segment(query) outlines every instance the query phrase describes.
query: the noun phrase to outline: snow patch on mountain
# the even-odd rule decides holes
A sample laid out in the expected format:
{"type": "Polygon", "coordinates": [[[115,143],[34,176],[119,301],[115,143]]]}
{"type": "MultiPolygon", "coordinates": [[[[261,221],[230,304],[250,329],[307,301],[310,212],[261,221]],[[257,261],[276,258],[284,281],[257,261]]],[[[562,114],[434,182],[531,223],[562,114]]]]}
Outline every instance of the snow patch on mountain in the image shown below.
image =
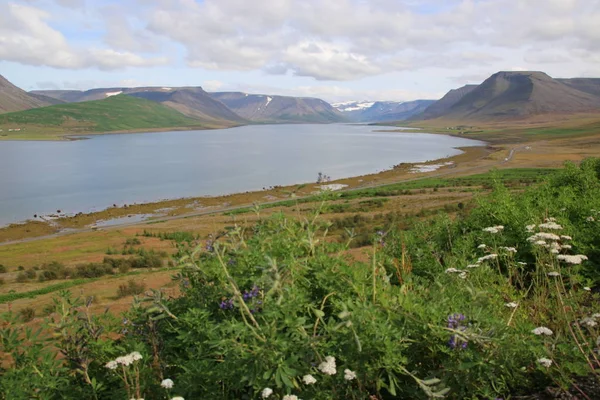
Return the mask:
{"type": "Polygon", "coordinates": [[[375,102],[371,101],[348,101],[346,102],[342,102],[334,103],[330,104],[335,108],[342,112],[348,112],[362,110],[372,107],[375,102]]]}

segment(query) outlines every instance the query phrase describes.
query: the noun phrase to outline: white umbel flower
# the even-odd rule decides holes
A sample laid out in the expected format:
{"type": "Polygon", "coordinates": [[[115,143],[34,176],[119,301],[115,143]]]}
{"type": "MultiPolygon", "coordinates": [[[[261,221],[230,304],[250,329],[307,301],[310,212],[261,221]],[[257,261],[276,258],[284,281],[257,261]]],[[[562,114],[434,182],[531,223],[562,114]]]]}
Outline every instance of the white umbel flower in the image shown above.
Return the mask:
{"type": "Polygon", "coordinates": [[[129,354],[129,355],[133,361],[137,361],[142,359],[143,358],[141,354],[138,352],[136,351],[129,354]]]}
{"type": "Polygon", "coordinates": [[[327,356],[325,361],[321,363],[318,367],[319,370],[323,373],[327,375],[335,375],[337,371],[336,368],[336,362],[335,358],[331,356],[327,356]]]}
{"type": "Polygon", "coordinates": [[[537,360],[538,363],[547,368],[549,368],[552,364],[553,363],[552,360],[545,358],[541,358],[537,360]]]}
{"type": "Polygon", "coordinates": [[[118,365],[117,361],[113,360],[112,360],[105,364],[105,367],[111,370],[115,370],[118,366],[118,365]]]}
{"type": "Polygon", "coordinates": [[[539,228],[543,229],[556,230],[562,230],[563,228],[563,227],[555,222],[551,221],[539,225],[539,228]]]}
{"type": "Polygon", "coordinates": [[[536,227],[536,225],[534,224],[530,225],[527,225],[526,228],[527,232],[533,232],[536,227]]]}
{"type": "Polygon", "coordinates": [[[499,255],[493,253],[479,258],[477,262],[477,263],[481,263],[488,260],[496,259],[498,256],[499,255]]]}
{"type": "Polygon", "coordinates": [[[589,222],[594,222],[595,220],[596,219],[592,216],[590,216],[586,218],[586,221],[589,222]]]}
{"type": "Polygon", "coordinates": [[[514,247],[502,247],[500,248],[506,251],[506,252],[513,253],[517,253],[517,249],[514,247]]]}
{"type": "Polygon", "coordinates": [[[160,386],[166,389],[172,389],[174,385],[174,382],[170,379],[165,379],[161,382],[160,386]]]}
{"type": "Polygon", "coordinates": [[[563,261],[566,263],[575,265],[580,264],[584,261],[589,259],[588,258],[588,257],[584,255],[558,255],[557,258],[558,260],[563,261]]]}
{"type": "Polygon", "coordinates": [[[477,246],[478,249],[483,249],[487,248],[487,245],[483,244],[479,244],[481,245],[477,246]]]}
{"type": "Polygon", "coordinates": [[[133,359],[130,354],[125,356],[121,356],[116,358],[115,361],[116,362],[121,365],[126,366],[128,366],[132,364],[134,360],[133,359]]]}
{"type": "Polygon", "coordinates": [[[311,385],[317,382],[317,381],[312,375],[308,374],[302,378],[303,382],[307,385],[311,385]]]}
{"type": "Polygon", "coordinates": [[[557,235],[553,233],[541,232],[540,232],[526,239],[531,242],[535,242],[539,240],[545,240],[556,241],[560,240],[560,236],[557,235]]]}
{"type": "Polygon", "coordinates": [[[483,231],[486,232],[494,234],[498,233],[503,230],[504,230],[504,226],[500,225],[496,225],[498,226],[495,226],[483,228],[483,231]]]}
{"type": "Polygon", "coordinates": [[[467,278],[467,272],[469,271],[465,271],[461,272],[458,276],[460,277],[458,278],[465,279],[467,278]]]}
{"type": "Polygon", "coordinates": [[[351,381],[355,379],[356,379],[356,373],[348,369],[345,369],[344,372],[344,379],[347,381],[351,381]]]}
{"type": "Polygon", "coordinates": [[[555,271],[552,271],[547,274],[547,275],[551,277],[556,277],[560,276],[560,273],[555,271]]]}
{"type": "Polygon", "coordinates": [[[572,240],[572,237],[567,235],[562,235],[559,237],[563,240],[572,240]]]}
{"type": "Polygon", "coordinates": [[[462,272],[462,271],[458,269],[451,267],[453,268],[449,268],[445,270],[445,273],[458,273],[462,272]]]}
{"type": "Polygon", "coordinates": [[[178,396],[171,398],[171,400],[184,400],[184,398],[179,396],[178,396]]]}
{"type": "Polygon", "coordinates": [[[272,389],[267,387],[262,390],[261,395],[262,398],[265,399],[269,398],[273,393],[273,391],[272,389]]]}
{"type": "Polygon", "coordinates": [[[593,318],[587,317],[581,320],[581,324],[586,326],[589,327],[594,327],[598,325],[596,321],[593,318]]]}
{"type": "Polygon", "coordinates": [[[283,400],[301,400],[295,395],[285,395],[283,398],[283,400]]]}
{"type": "Polygon", "coordinates": [[[516,308],[518,305],[518,303],[514,302],[508,302],[510,303],[505,303],[505,306],[509,308],[516,308]]]}
{"type": "Polygon", "coordinates": [[[584,287],[583,290],[587,291],[591,291],[591,288],[589,287],[584,287]]]}
{"type": "Polygon", "coordinates": [[[541,326],[543,327],[538,327],[531,331],[536,335],[544,335],[549,336],[553,335],[553,331],[546,327],[545,327],[541,326]]]}
{"type": "Polygon", "coordinates": [[[473,268],[477,268],[481,265],[477,264],[470,264],[465,267],[471,269],[473,268]]]}

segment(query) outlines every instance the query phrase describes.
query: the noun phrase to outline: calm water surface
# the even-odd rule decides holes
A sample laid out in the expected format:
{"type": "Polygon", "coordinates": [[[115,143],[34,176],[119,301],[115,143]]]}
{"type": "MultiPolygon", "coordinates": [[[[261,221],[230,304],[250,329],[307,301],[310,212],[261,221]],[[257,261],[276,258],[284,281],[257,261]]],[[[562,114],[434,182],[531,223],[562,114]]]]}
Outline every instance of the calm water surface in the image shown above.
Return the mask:
{"type": "Polygon", "coordinates": [[[35,214],[53,213],[58,209],[68,213],[96,211],[115,204],[148,202],[184,197],[225,194],[260,189],[264,187],[315,181],[319,171],[325,173],[334,179],[377,172],[402,162],[421,162],[459,154],[456,147],[479,146],[482,142],[409,130],[402,132],[373,132],[387,128],[337,124],[333,125],[272,125],[250,126],[221,130],[111,135],[94,136],[89,140],[65,142],[0,142],[0,226],[30,218],[35,214]]]}

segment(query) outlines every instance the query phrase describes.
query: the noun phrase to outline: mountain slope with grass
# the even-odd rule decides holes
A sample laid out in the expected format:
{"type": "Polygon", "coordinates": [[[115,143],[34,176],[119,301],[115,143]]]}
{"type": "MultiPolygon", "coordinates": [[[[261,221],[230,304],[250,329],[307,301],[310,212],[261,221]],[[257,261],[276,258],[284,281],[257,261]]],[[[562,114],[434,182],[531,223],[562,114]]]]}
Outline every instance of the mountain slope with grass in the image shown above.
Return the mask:
{"type": "Polygon", "coordinates": [[[32,91],[33,94],[51,97],[64,102],[82,102],[106,99],[113,96],[122,94],[145,99],[163,104],[193,118],[225,127],[240,125],[246,122],[245,120],[218,101],[214,100],[211,96],[200,87],[140,87],[136,88],[101,88],[84,91],[63,90],[47,91],[32,91]]]}
{"type": "Polygon", "coordinates": [[[422,113],[416,114],[411,118],[417,120],[438,118],[444,115],[458,102],[466,95],[475,89],[478,85],[466,85],[460,88],[451,90],[439,100],[428,106],[422,113]]]}
{"type": "Polygon", "coordinates": [[[314,98],[305,98],[269,95],[251,94],[238,92],[216,92],[209,95],[221,102],[237,114],[246,119],[251,121],[263,123],[323,123],[346,122],[349,121],[344,115],[334,108],[328,103],[320,99],[314,98]]]}
{"type": "Polygon", "coordinates": [[[0,114],[10,112],[25,110],[33,108],[42,107],[53,104],[58,100],[52,100],[44,96],[32,95],[14,85],[1,75],[0,76],[0,114]]]}
{"type": "MultiPolygon", "coordinates": [[[[496,73],[476,87],[470,87],[465,93],[465,89],[459,99],[453,96],[454,102],[448,102],[441,107],[436,103],[428,108],[418,119],[433,119],[438,118],[450,121],[464,122],[469,121],[489,122],[498,121],[518,120],[540,115],[569,115],[579,113],[600,113],[600,96],[598,96],[598,82],[591,79],[580,79],[564,80],[554,79],[543,72],[531,71],[506,71],[496,73]]],[[[450,91],[449,95],[456,94],[450,91]]]]}
{"type": "Polygon", "coordinates": [[[166,106],[144,99],[121,95],[108,98],[103,100],[56,105],[18,112],[4,114],[0,116],[0,128],[9,129],[20,129],[24,132],[39,130],[58,131],[66,133],[105,132],[122,131],[135,131],[162,128],[183,128],[194,127],[201,128],[214,127],[203,122],[186,116],[166,106]]]}

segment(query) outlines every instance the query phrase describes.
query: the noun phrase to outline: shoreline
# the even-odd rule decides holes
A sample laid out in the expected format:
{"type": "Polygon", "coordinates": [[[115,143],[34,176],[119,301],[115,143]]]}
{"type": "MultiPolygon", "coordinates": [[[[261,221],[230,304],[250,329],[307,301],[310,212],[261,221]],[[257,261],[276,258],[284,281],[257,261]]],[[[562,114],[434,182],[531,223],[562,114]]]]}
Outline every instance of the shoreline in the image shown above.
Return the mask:
{"type": "Polygon", "coordinates": [[[369,174],[349,177],[321,183],[310,182],[271,187],[261,190],[233,193],[214,196],[199,196],[161,200],[154,202],[108,207],[102,210],[54,218],[50,221],[36,220],[29,219],[0,227],[0,244],[43,236],[66,234],[72,231],[107,229],[149,223],[169,218],[182,218],[252,206],[256,204],[268,204],[288,200],[298,199],[314,195],[319,186],[332,184],[345,185],[342,191],[373,187],[397,182],[401,180],[416,180],[433,176],[442,172],[452,171],[461,163],[483,159],[491,154],[503,150],[484,142],[483,146],[457,147],[462,153],[454,156],[414,163],[401,163],[382,171],[369,174]],[[440,166],[428,172],[418,172],[410,171],[417,166],[433,165],[440,166]],[[105,226],[93,227],[99,223],[122,218],[126,222],[105,226]],[[142,220],[135,220],[135,216],[145,216],[142,220]]]}

